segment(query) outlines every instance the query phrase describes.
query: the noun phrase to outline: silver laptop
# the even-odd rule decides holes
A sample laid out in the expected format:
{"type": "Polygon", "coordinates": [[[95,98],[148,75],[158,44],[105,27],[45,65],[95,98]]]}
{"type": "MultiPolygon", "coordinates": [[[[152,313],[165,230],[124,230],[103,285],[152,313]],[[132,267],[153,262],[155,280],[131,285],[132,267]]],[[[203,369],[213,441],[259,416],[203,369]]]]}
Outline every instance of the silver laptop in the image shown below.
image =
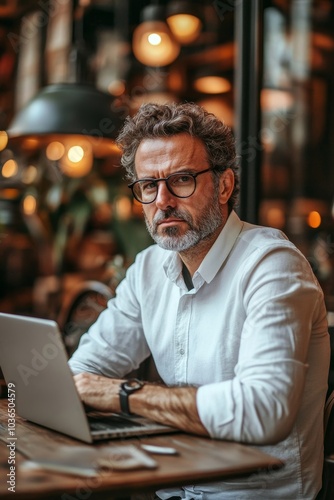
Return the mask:
{"type": "Polygon", "coordinates": [[[67,362],[67,355],[57,323],[50,320],[0,313],[0,366],[3,372],[8,387],[15,387],[16,409],[18,415],[28,420],[51,429],[55,430],[88,443],[98,440],[130,437],[171,432],[177,432],[177,429],[159,424],[143,417],[135,416],[131,417],[115,414],[103,414],[99,412],[87,414],[75,386],[72,373],[67,362]]]}

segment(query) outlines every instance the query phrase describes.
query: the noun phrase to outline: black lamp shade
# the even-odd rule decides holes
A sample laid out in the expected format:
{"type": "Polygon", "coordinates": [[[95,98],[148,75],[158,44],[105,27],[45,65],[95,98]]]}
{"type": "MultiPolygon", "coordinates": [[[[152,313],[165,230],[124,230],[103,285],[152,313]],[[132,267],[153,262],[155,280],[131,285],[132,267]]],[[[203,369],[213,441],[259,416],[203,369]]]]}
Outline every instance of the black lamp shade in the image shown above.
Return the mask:
{"type": "Polygon", "coordinates": [[[115,139],[124,121],[124,109],[118,111],[113,105],[113,98],[107,94],[98,90],[91,85],[74,83],[62,83],[48,86],[42,89],[14,118],[7,131],[9,139],[21,139],[34,137],[41,140],[44,136],[69,135],[80,135],[89,136],[97,142],[102,142],[106,139],[110,141],[115,139]]]}

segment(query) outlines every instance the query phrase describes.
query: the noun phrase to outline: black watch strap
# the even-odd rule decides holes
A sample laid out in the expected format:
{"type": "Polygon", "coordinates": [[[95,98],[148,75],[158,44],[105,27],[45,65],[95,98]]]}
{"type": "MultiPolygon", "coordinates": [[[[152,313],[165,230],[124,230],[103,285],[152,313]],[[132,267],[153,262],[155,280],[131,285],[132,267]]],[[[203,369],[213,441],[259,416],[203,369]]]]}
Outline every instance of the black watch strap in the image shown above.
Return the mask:
{"type": "Polygon", "coordinates": [[[129,404],[129,396],[133,393],[139,390],[144,386],[144,382],[134,378],[127,380],[120,385],[119,393],[120,401],[121,412],[128,415],[131,415],[129,404]]]}

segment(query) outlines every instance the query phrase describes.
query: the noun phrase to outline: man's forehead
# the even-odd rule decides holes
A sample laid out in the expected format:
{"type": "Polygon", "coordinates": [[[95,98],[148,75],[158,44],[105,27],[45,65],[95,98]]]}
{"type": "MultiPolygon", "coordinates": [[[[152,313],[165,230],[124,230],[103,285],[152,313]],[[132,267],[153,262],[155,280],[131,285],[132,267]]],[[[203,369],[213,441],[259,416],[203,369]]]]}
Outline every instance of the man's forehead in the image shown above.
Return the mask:
{"type": "Polygon", "coordinates": [[[202,150],[204,154],[206,150],[202,141],[198,138],[187,133],[181,133],[174,135],[150,138],[146,138],[142,140],[137,149],[136,155],[142,155],[162,152],[162,154],[174,153],[185,154],[195,150],[197,154],[202,150]]]}

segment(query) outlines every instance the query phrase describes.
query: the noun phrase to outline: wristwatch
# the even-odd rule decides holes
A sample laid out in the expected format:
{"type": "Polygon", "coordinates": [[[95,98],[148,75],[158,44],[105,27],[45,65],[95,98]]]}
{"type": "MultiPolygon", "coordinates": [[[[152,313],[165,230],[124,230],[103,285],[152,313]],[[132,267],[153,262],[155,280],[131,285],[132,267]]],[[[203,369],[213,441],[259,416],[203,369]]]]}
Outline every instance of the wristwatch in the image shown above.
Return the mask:
{"type": "Polygon", "coordinates": [[[135,378],[131,378],[122,383],[121,383],[119,391],[120,403],[120,405],[122,413],[126,414],[131,415],[131,413],[129,407],[129,403],[128,399],[131,394],[141,389],[145,384],[144,382],[139,380],[135,378]]]}

